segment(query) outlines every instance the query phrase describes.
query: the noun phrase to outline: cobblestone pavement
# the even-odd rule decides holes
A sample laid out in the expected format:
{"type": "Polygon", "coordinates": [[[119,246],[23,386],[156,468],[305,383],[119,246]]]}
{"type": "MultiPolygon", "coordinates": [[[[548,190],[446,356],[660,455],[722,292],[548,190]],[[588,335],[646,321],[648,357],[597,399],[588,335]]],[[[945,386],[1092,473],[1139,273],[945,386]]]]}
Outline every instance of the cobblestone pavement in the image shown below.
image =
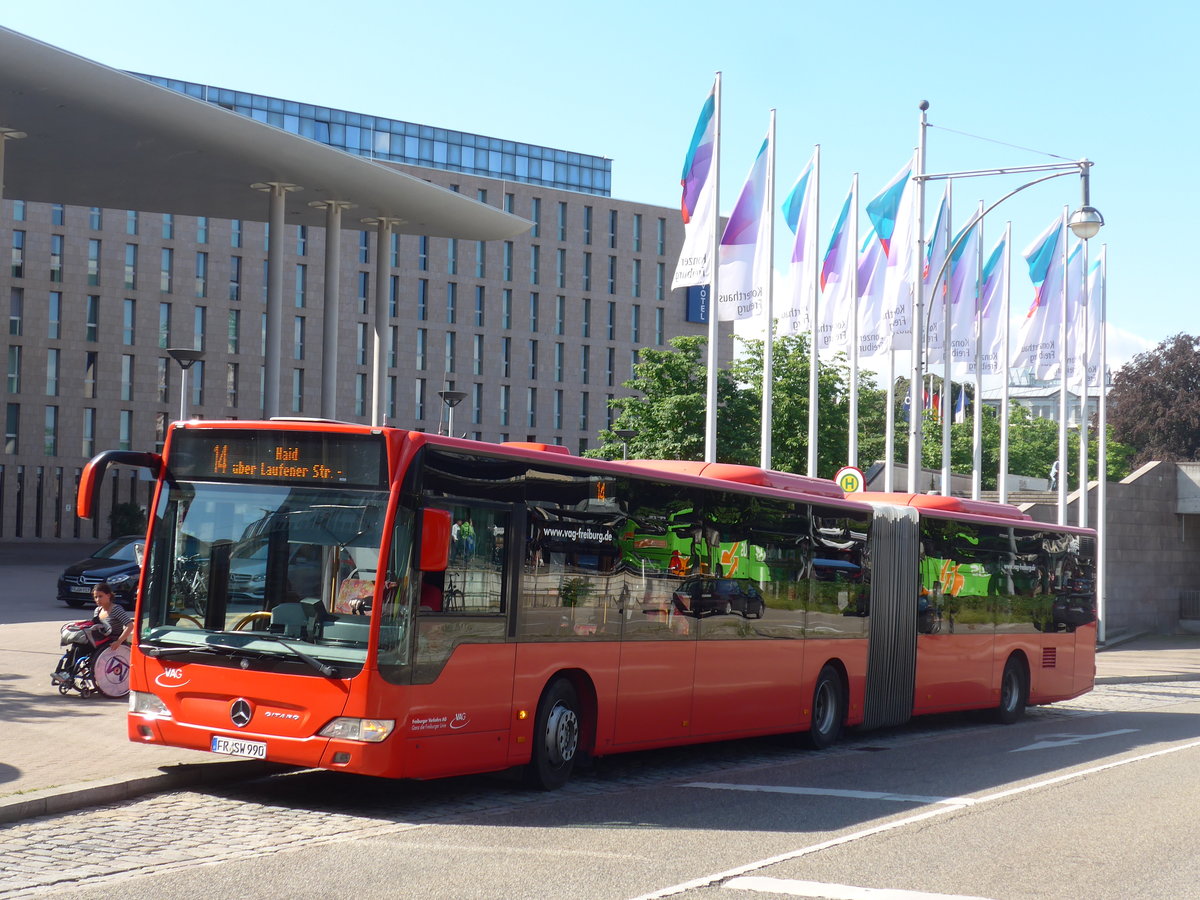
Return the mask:
{"type": "MultiPolygon", "coordinates": [[[[427,782],[387,782],[335,773],[301,772],[203,790],[166,793],[120,804],[32,820],[8,827],[0,840],[0,898],[39,897],[65,893],[80,883],[92,887],[132,877],[176,871],[207,864],[233,861],[340,841],[370,838],[461,819],[554,803],[566,796],[596,795],[701,778],[714,772],[783,764],[803,758],[805,752],[778,738],[680,748],[667,752],[622,755],[599,761],[595,768],[580,772],[559,794],[526,791],[509,775],[482,776],[427,782]],[[137,854],[113,854],[114,847],[137,847],[137,854]]],[[[1200,683],[1108,684],[1076,700],[1028,711],[1032,720],[1052,721],[1115,712],[1143,711],[1200,699],[1200,683]]],[[[925,719],[912,726],[852,737],[831,752],[850,754],[915,743],[987,727],[968,716],[925,719]]]]}

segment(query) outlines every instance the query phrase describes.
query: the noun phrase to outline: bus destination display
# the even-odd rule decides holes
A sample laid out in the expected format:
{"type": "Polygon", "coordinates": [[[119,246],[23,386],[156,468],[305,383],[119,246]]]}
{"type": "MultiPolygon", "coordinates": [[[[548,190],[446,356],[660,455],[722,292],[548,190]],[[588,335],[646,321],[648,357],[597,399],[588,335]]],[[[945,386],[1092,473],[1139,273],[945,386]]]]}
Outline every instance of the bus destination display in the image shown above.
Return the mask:
{"type": "Polygon", "coordinates": [[[171,471],[178,478],[216,479],[242,481],[300,482],[322,484],[377,486],[386,485],[386,452],[382,438],[375,435],[353,435],[268,431],[221,431],[207,432],[187,431],[175,435],[169,461],[171,471]]]}

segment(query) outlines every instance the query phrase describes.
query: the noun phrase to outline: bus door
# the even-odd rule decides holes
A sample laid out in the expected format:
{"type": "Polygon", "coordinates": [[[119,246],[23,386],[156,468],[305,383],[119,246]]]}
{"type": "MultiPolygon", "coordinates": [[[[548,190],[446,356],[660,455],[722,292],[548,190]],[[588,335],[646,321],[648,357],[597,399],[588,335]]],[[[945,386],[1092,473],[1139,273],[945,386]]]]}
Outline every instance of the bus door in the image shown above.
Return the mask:
{"type": "Polygon", "coordinates": [[[498,768],[507,762],[515,646],[507,640],[511,590],[504,542],[512,512],[508,507],[476,501],[439,500],[429,505],[449,511],[452,520],[446,570],[418,572],[421,581],[416,602],[412,673],[414,689],[411,698],[408,728],[414,770],[425,776],[498,768]]]}

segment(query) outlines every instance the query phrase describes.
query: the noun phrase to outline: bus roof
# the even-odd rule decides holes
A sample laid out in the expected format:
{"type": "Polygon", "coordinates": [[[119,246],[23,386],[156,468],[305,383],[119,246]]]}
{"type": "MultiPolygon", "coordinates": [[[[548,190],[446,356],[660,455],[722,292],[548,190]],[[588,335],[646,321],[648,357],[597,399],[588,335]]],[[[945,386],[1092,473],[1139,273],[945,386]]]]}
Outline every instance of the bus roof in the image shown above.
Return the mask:
{"type": "Polygon", "coordinates": [[[914,494],[895,492],[857,492],[846,496],[874,504],[886,504],[986,517],[1025,520],[1032,521],[1032,517],[1022,511],[1014,505],[988,501],[980,501],[957,497],[934,494],[914,494]]]}
{"type": "Polygon", "coordinates": [[[840,500],[851,499],[832,481],[739,464],[673,460],[627,460],[625,464],[666,473],[687,475],[758,486],[840,500]]]}

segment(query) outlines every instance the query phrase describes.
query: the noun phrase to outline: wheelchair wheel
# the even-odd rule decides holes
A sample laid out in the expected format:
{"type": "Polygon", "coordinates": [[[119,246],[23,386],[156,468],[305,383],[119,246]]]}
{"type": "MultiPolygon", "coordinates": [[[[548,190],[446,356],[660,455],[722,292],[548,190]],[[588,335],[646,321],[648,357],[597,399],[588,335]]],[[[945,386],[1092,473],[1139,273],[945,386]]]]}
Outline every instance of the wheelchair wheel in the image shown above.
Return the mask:
{"type": "Polygon", "coordinates": [[[129,691],[130,653],[128,645],[115,646],[111,644],[94,654],[91,663],[93,689],[110,698],[121,698],[127,696],[129,691]]]}

